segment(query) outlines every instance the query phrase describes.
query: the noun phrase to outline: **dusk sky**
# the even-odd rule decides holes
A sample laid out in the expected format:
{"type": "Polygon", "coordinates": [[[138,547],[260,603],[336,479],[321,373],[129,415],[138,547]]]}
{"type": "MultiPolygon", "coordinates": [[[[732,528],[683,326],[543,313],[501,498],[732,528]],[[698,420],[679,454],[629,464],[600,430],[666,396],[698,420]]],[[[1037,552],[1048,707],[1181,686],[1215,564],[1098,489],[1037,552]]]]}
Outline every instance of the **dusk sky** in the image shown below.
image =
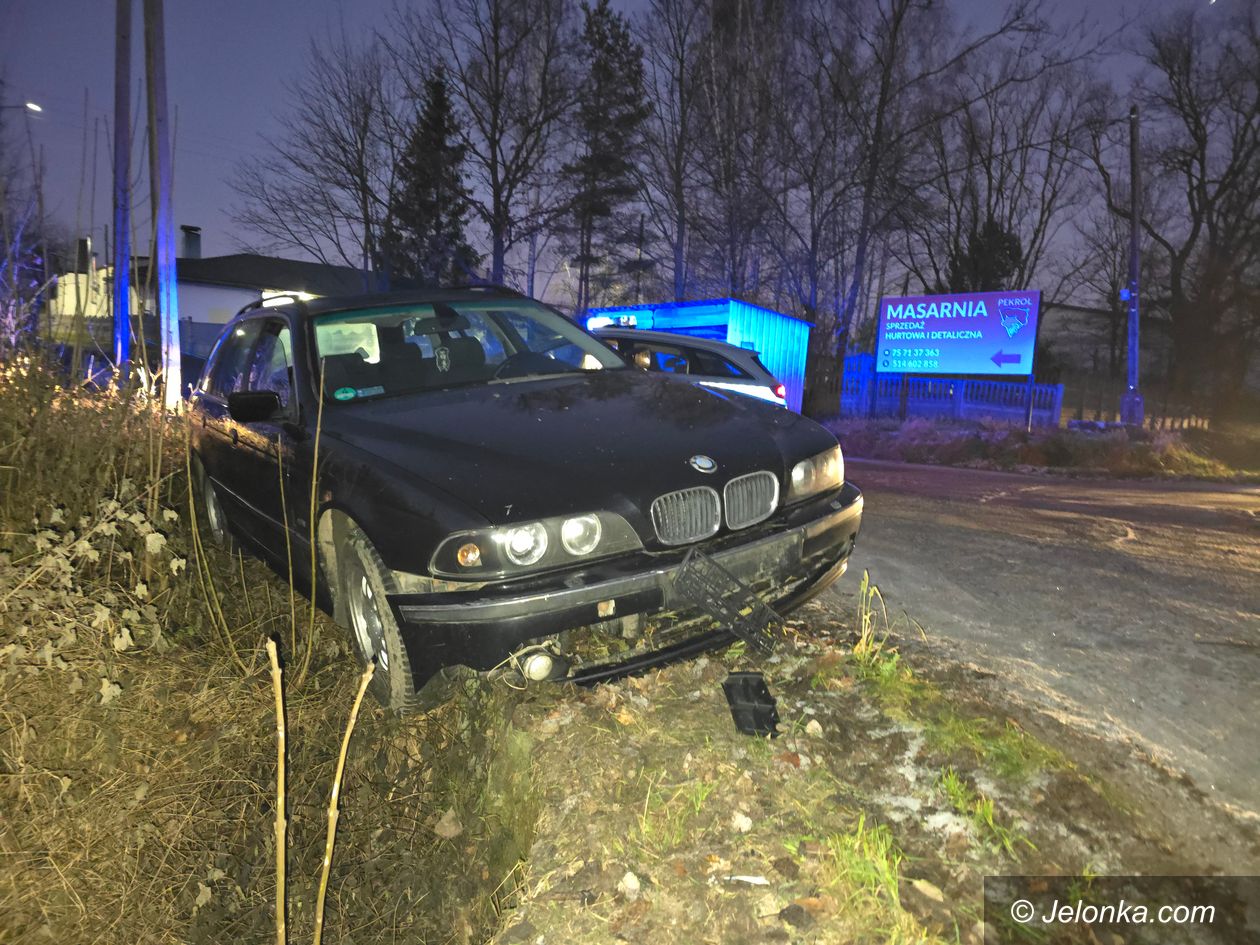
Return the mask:
{"type": "MultiPolygon", "coordinates": [[[[302,78],[309,37],[338,30],[342,22],[350,35],[385,26],[394,0],[214,0],[210,3],[168,0],[166,10],[169,98],[176,124],[175,163],[175,223],[201,225],[206,256],[237,251],[250,234],[236,232],[229,215],[235,196],[226,182],[242,157],[259,153],[285,102],[285,84],[302,78]]],[[[27,124],[46,165],[45,190],[49,214],[65,227],[92,232],[99,253],[103,227],[109,220],[111,143],[106,131],[112,120],[114,3],[104,0],[0,0],[0,75],[6,82],[5,105],[34,100],[45,108],[42,115],[31,117],[13,109],[5,112],[12,138],[25,145],[27,124]]],[[[1120,21],[1120,5],[1094,0],[1061,0],[1046,7],[1065,27],[1085,14],[1109,27],[1120,21]]],[[[144,114],[140,88],[143,66],[140,0],[134,0],[132,79],[141,122],[144,114]]],[[[996,8],[990,0],[955,4],[982,17],[996,8]]],[[[148,212],[143,193],[137,193],[137,220],[144,229],[148,212]]],[[[144,164],[144,152],[138,139],[133,152],[133,175],[144,164]]],[[[1143,14],[1174,4],[1146,2],[1143,14]]],[[[622,3],[622,8],[636,13],[641,3],[622,3]]],[[[1217,0],[1223,6],[1239,0],[1217,0]]]]}

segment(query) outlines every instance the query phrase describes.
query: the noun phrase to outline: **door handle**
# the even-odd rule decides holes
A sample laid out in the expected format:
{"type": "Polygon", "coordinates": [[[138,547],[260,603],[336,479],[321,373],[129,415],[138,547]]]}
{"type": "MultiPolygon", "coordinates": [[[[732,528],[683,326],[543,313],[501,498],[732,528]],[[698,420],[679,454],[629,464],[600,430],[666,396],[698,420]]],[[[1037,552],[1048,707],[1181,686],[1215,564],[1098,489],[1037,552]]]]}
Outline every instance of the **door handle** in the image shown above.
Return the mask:
{"type": "Polygon", "coordinates": [[[237,429],[234,426],[231,431],[231,437],[233,445],[237,445],[239,440],[239,434],[237,429]]]}

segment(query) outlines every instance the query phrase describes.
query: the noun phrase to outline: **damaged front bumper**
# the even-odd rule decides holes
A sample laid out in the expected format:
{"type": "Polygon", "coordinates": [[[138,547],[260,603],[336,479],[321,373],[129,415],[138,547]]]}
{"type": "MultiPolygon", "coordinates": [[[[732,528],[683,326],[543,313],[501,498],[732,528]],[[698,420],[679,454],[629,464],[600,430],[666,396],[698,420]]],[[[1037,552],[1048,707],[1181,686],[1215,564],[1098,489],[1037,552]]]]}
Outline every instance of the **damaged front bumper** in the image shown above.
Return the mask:
{"type": "MultiPolygon", "coordinates": [[[[566,631],[618,618],[678,610],[687,606],[674,591],[673,577],[681,565],[685,549],[667,553],[633,555],[597,563],[577,571],[484,586],[474,591],[392,595],[389,600],[400,626],[417,687],[444,666],[462,665],[485,671],[501,664],[523,645],[566,631]]],[[[749,537],[739,532],[701,545],[705,553],[783,614],[811,598],[843,574],[860,528],[863,505],[861,491],[848,482],[838,493],[788,510],[749,537]]],[[[568,679],[585,684],[616,678],[696,654],[731,641],[730,633],[719,628],[613,663],[581,668],[568,679]]]]}

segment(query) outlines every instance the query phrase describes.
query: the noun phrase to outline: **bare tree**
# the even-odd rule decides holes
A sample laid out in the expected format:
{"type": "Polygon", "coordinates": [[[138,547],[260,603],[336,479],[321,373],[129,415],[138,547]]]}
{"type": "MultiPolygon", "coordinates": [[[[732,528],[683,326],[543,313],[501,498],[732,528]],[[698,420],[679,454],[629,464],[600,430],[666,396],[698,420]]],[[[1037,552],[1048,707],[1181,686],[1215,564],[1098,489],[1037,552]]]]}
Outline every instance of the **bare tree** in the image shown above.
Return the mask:
{"type": "Polygon", "coordinates": [[[870,280],[868,257],[872,245],[896,230],[897,216],[919,183],[910,171],[916,164],[927,132],[956,111],[965,110],[976,98],[994,94],[1007,85],[1031,82],[1052,69],[1085,55],[1074,46],[1052,50],[1042,42],[1047,30],[1037,17],[1035,0],[1015,0],[985,29],[959,31],[942,5],[926,0],[880,0],[867,4],[832,0],[824,39],[837,50],[836,62],[847,66],[833,72],[833,94],[856,148],[853,172],[857,188],[854,211],[847,224],[850,259],[835,314],[821,310],[812,339],[804,411],[824,415],[835,411],[843,359],[862,295],[870,280]],[[1005,75],[997,86],[976,90],[973,96],[949,96],[961,77],[977,70],[981,62],[1013,46],[1020,68],[1005,75]],[[852,55],[842,55],[851,43],[852,55]]]}
{"type": "Polygon", "coordinates": [[[1055,69],[1027,82],[1006,81],[1024,67],[1011,51],[959,76],[958,98],[964,103],[927,130],[921,162],[909,176],[925,175],[923,184],[913,187],[914,197],[901,204],[895,215],[903,236],[899,260],[927,291],[980,291],[1027,288],[1039,283],[1047,302],[1063,301],[1078,282],[1079,260],[1063,250],[1072,218],[1092,197],[1092,183],[1080,167],[1078,150],[1094,112],[1098,90],[1074,65],[1055,69]]]}
{"type": "Polygon", "coordinates": [[[1089,214],[1077,228],[1080,241],[1084,249],[1084,261],[1081,271],[1083,289],[1096,299],[1102,300],[1106,318],[1104,333],[1107,349],[1106,374],[1113,380],[1120,379],[1123,360],[1127,347],[1124,329],[1128,306],[1120,297],[1121,290],[1128,284],[1129,229],[1127,221],[1111,212],[1104,207],[1089,214]]]}
{"type": "Polygon", "coordinates": [[[491,282],[503,283],[509,250],[543,228],[564,209],[553,179],[563,154],[565,130],[575,98],[573,71],[573,9],[570,0],[434,0],[420,8],[396,8],[394,37],[385,40],[405,68],[404,76],[424,76],[438,63],[444,64],[466,133],[465,147],[472,176],[473,209],[489,232],[491,282]]]}
{"type": "Polygon", "coordinates": [[[382,227],[394,192],[398,153],[406,137],[400,128],[400,97],[382,45],[373,38],[358,46],[343,33],[310,44],[309,73],[289,88],[290,110],[278,119],[280,130],[265,137],[263,156],[243,162],[232,185],[241,199],[234,216],[238,223],[260,235],[270,247],[293,250],[323,262],[363,268],[365,288],[377,287],[370,274],[377,258],[382,227]]]}
{"type": "MultiPolygon", "coordinates": [[[[29,157],[19,154],[25,150],[16,140],[11,127],[5,120],[7,113],[0,109],[0,357],[5,356],[31,339],[38,326],[39,313],[49,281],[48,255],[64,246],[64,240],[54,238],[44,212],[42,185],[42,155],[36,155],[28,127],[26,139],[29,157]]],[[[0,78],[0,101],[4,100],[5,82],[0,78]]]]}
{"type": "Polygon", "coordinates": [[[787,6],[755,0],[711,0],[707,26],[700,42],[696,60],[700,93],[697,100],[700,203],[696,221],[701,229],[703,252],[696,261],[705,270],[698,274],[711,292],[751,297],[758,292],[758,254],[767,207],[761,180],[770,171],[771,123],[776,112],[787,104],[774,100],[778,85],[769,79],[778,67],[789,19],[787,6]]]}
{"type": "MultiPolygon", "coordinates": [[[[851,213],[858,186],[853,174],[854,144],[836,101],[837,72],[851,67],[854,51],[842,37],[828,37],[827,24],[830,4],[825,0],[817,0],[789,33],[775,79],[779,87],[773,98],[792,105],[772,110],[771,172],[760,178],[767,210],[767,242],[778,267],[777,283],[795,309],[814,323],[823,304],[836,301],[837,265],[845,254],[842,238],[846,214],[851,213]]],[[[813,357],[821,355],[815,344],[813,357]]]]}
{"type": "MultiPolygon", "coordinates": [[[[1141,225],[1155,256],[1157,279],[1149,280],[1143,296],[1168,314],[1172,339],[1174,392],[1226,412],[1234,402],[1260,347],[1260,15],[1253,5],[1232,16],[1214,9],[1210,29],[1199,14],[1186,10],[1148,28],[1142,50],[1148,69],[1140,92],[1144,143],[1142,164],[1146,177],[1141,225]]],[[[1110,124],[1099,121],[1090,151],[1110,210],[1118,215],[1128,214],[1128,180],[1113,174],[1123,142],[1112,135],[1110,124]]]]}
{"type": "Polygon", "coordinates": [[[649,7],[641,22],[640,34],[645,53],[645,80],[649,100],[654,107],[645,127],[645,144],[640,162],[641,194],[653,231],[667,245],[672,274],[672,296],[677,302],[686,298],[688,289],[688,253],[699,170],[697,100],[700,93],[696,62],[697,48],[707,17],[702,0],[650,0],[649,7]]]}

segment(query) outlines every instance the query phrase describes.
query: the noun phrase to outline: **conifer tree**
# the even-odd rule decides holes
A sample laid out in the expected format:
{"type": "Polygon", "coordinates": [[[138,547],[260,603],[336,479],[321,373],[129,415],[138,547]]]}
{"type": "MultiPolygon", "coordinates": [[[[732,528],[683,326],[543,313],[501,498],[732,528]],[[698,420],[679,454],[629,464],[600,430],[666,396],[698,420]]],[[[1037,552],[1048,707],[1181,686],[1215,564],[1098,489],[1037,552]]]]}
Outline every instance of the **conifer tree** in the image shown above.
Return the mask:
{"type": "Polygon", "coordinates": [[[607,269],[624,268],[622,259],[610,258],[618,243],[630,245],[627,222],[620,213],[637,193],[636,156],[643,125],[650,113],[644,90],[643,49],[633,40],[627,20],[611,8],[609,0],[599,0],[594,6],[583,2],[584,26],[580,40],[582,75],[576,121],[577,157],[563,168],[571,193],[571,233],[578,276],[576,310],[582,312],[592,303],[592,275],[602,261],[607,269]]]}
{"type": "Polygon", "coordinates": [[[438,69],[426,79],[423,100],[399,164],[398,185],[382,239],[382,266],[393,279],[409,280],[428,286],[470,281],[480,260],[467,241],[466,231],[469,195],[463,176],[464,151],[445,73],[438,69]]]}

